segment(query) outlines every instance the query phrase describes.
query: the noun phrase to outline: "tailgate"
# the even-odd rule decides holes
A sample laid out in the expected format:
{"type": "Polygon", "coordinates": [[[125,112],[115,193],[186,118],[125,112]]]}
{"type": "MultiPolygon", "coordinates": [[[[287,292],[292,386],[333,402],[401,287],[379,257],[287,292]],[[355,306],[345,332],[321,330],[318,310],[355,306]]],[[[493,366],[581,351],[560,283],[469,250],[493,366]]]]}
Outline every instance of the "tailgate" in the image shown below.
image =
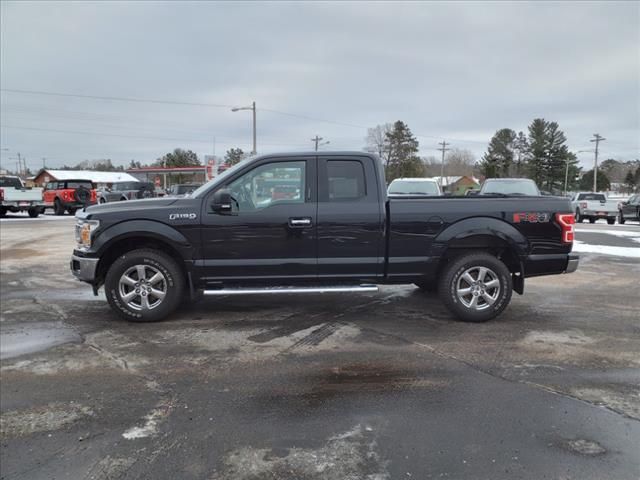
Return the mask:
{"type": "Polygon", "coordinates": [[[38,188],[26,189],[4,188],[4,197],[5,201],[12,202],[41,202],[43,197],[42,198],[42,194],[43,188],[38,188]]]}

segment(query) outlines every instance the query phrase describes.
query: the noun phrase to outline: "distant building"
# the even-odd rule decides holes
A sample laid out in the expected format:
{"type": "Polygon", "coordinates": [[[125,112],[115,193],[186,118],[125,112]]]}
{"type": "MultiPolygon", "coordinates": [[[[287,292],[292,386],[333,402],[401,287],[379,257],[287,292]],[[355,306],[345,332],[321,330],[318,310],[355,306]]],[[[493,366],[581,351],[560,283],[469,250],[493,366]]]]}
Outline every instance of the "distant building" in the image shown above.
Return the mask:
{"type": "Polygon", "coordinates": [[[480,190],[480,184],[479,180],[471,176],[448,176],[442,177],[433,177],[441,187],[442,191],[446,193],[450,193],[453,195],[464,195],[469,190],[480,190]]]}
{"type": "Polygon", "coordinates": [[[127,173],[132,175],[138,180],[146,182],[152,182],[158,187],[167,188],[174,184],[187,183],[196,183],[201,184],[207,181],[209,172],[207,166],[179,167],[167,167],[155,166],[151,167],[131,168],[126,170],[127,173]]]}
{"type": "Polygon", "coordinates": [[[33,183],[38,186],[43,186],[50,182],[76,179],[81,180],[89,180],[97,186],[105,186],[114,183],[132,181],[138,181],[134,176],[122,171],[113,171],[109,172],[85,170],[67,170],[41,169],[33,178],[33,183]]]}

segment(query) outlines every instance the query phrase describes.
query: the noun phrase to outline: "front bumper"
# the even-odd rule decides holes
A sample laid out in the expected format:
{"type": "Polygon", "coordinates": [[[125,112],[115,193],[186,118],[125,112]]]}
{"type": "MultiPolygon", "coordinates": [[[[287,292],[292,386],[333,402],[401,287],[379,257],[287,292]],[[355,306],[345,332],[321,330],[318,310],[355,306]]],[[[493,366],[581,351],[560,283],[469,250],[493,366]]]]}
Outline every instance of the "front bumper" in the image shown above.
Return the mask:
{"type": "Polygon", "coordinates": [[[70,263],[71,272],[77,279],[91,284],[95,283],[96,277],[96,272],[99,259],[95,258],[81,257],[76,255],[72,255],[70,263]]]}

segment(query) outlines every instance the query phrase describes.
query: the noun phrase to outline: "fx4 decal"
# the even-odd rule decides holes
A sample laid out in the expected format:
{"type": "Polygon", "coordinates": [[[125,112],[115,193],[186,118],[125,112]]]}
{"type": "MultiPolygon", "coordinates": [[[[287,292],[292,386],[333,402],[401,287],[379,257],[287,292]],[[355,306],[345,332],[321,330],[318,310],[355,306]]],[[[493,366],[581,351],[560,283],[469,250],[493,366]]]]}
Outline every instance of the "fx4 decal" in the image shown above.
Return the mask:
{"type": "Polygon", "coordinates": [[[536,212],[532,213],[513,213],[513,223],[548,223],[550,220],[550,213],[545,213],[536,212]]]}

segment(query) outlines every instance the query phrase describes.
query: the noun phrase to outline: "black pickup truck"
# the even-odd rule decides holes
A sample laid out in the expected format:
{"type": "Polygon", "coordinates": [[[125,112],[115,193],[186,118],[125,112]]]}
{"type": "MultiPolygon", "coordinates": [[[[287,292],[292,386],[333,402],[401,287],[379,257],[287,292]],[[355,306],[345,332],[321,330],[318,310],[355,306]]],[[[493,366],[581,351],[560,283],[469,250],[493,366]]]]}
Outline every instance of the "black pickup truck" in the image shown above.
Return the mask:
{"type": "Polygon", "coordinates": [[[288,293],[376,291],[378,284],[415,284],[425,290],[437,290],[444,304],[462,321],[484,322],[504,311],[514,290],[522,295],[526,277],[574,272],[579,258],[571,253],[574,233],[574,216],[567,198],[514,196],[444,197],[387,199],[382,163],[376,156],[360,152],[266,154],[240,163],[186,197],[142,200],[93,206],[77,212],[76,237],[78,245],[71,258],[71,270],[77,278],[92,285],[95,295],[103,284],[110,306],[124,318],[135,321],[154,321],[166,317],[178,307],[185,296],[288,293]]]}

